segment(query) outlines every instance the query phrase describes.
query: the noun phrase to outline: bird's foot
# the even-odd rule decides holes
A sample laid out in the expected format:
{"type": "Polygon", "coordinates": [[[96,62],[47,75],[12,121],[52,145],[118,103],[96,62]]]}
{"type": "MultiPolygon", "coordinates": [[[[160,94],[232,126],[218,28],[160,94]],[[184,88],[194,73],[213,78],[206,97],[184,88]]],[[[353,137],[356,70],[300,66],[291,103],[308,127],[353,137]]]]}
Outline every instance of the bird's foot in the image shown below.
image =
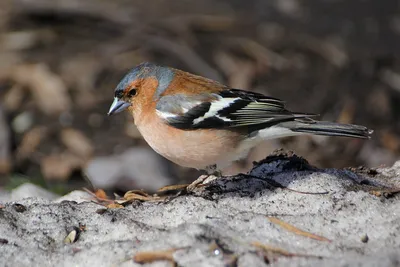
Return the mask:
{"type": "Polygon", "coordinates": [[[221,171],[217,170],[213,170],[212,172],[208,172],[208,174],[202,175],[189,185],[186,188],[187,193],[190,193],[200,186],[204,185],[204,182],[208,182],[222,176],[222,175],[221,171]],[[210,181],[207,181],[208,180],[210,181]]]}
{"type": "Polygon", "coordinates": [[[208,175],[202,175],[199,177],[194,181],[186,187],[186,191],[189,193],[192,192],[208,178],[211,176],[207,174],[208,175]]]}
{"type": "Polygon", "coordinates": [[[207,174],[202,175],[190,184],[188,185],[180,184],[182,185],[172,185],[163,187],[158,190],[158,192],[162,193],[171,192],[178,190],[179,191],[175,194],[167,197],[167,201],[169,201],[179,196],[180,196],[193,193],[196,189],[202,186],[203,186],[209,182],[218,178],[222,176],[222,175],[221,171],[217,170],[216,165],[213,165],[206,168],[207,174]]]}

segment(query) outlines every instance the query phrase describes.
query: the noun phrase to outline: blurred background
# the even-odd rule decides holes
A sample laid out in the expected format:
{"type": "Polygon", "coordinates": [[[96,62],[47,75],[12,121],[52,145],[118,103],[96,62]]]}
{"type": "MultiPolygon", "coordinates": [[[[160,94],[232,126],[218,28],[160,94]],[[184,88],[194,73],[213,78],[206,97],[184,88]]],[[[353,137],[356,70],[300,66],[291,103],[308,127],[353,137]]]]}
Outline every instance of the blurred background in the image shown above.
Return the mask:
{"type": "Polygon", "coordinates": [[[321,119],[366,125],[376,131],[370,141],[342,138],[306,136],[269,141],[254,149],[248,158],[226,170],[227,174],[248,170],[254,161],[264,158],[275,149],[282,148],[294,151],[320,168],[335,167],[391,165],[400,155],[400,52],[400,9],[398,1],[350,0],[217,0],[156,0],[150,1],[106,0],[1,0],[0,6],[0,187],[11,189],[25,182],[32,182],[59,193],[88,185],[87,177],[95,187],[121,191],[136,188],[154,190],[164,185],[192,181],[200,174],[196,171],[179,167],[161,158],[145,144],[127,112],[107,118],[106,114],[113,99],[113,91],[118,82],[129,69],[144,61],[148,61],[181,69],[223,82],[235,88],[247,89],[284,99],[291,110],[321,114],[321,119]]]}

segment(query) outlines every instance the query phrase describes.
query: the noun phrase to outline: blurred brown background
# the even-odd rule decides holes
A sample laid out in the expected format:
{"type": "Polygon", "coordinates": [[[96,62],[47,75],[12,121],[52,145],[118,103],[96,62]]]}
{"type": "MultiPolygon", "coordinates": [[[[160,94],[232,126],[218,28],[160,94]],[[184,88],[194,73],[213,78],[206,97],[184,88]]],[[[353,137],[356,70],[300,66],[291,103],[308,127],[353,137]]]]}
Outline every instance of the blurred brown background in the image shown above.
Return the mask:
{"type": "Polygon", "coordinates": [[[320,114],[322,119],[366,125],[376,131],[370,141],[341,138],[307,136],[270,141],[255,149],[246,161],[240,162],[226,172],[231,173],[248,170],[252,161],[263,158],[275,149],[282,147],[294,151],[319,167],[375,166],[392,164],[398,157],[400,150],[399,130],[400,72],[399,59],[400,9],[398,1],[292,0],[251,1],[229,0],[176,1],[168,0],[142,1],[114,0],[22,0],[6,1],[2,0],[0,7],[0,185],[9,189],[25,181],[33,181],[61,193],[87,184],[83,177],[89,177],[95,186],[125,190],[135,188],[155,189],[167,184],[189,181],[197,178],[198,173],[173,165],[156,155],[144,142],[127,113],[111,117],[105,116],[113,97],[113,89],[126,71],[143,61],[150,61],[196,73],[228,84],[233,87],[253,90],[286,100],[289,109],[320,114]]]}

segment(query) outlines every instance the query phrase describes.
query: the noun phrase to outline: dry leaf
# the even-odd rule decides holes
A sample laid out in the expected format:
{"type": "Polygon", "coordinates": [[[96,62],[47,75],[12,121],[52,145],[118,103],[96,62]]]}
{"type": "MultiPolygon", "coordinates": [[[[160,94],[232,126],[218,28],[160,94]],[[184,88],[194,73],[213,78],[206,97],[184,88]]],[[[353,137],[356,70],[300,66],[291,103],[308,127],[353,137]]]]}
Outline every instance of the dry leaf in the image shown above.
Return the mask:
{"type": "Polygon", "coordinates": [[[165,197],[160,197],[156,195],[152,196],[141,190],[133,190],[126,192],[123,198],[121,199],[115,200],[115,204],[116,203],[123,205],[130,203],[135,200],[146,201],[161,201],[165,200],[165,197]]]}
{"type": "Polygon", "coordinates": [[[353,121],[354,116],[355,112],[355,106],[352,100],[347,100],[337,120],[340,123],[347,124],[351,124],[353,121]]]}
{"type": "Polygon", "coordinates": [[[94,194],[95,194],[95,197],[99,199],[108,199],[108,197],[104,190],[100,189],[97,189],[94,194]]]}
{"type": "Polygon", "coordinates": [[[170,250],[158,251],[149,251],[139,252],[134,255],[133,260],[137,263],[142,264],[151,263],[157,261],[167,261],[174,262],[174,260],[173,256],[174,252],[178,250],[179,249],[168,249],[170,250]]]}
{"type": "Polygon", "coordinates": [[[191,24],[196,28],[198,28],[204,31],[218,31],[225,30],[228,28],[232,27],[234,24],[234,18],[230,16],[218,15],[212,15],[201,14],[197,15],[190,15],[188,19],[189,20],[189,24],[191,24]]]}
{"type": "Polygon", "coordinates": [[[32,31],[15,31],[13,32],[8,32],[4,34],[3,35],[1,39],[1,44],[2,48],[9,51],[18,50],[22,50],[31,48],[37,41],[37,36],[36,32],[32,31]]]}
{"type": "Polygon", "coordinates": [[[73,171],[82,167],[83,162],[73,154],[65,152],[61,154],[54,154],[44,157],[41,161],[41,170],[43,175],[46,179],[53,180],[67,180],[73,171]]]}
{"type": "Polygon", "coordinates": [[[154,197],[146,195],[143,195],[135,191],[129,191],[127,192],[126,192],[123,198],[126,201],[138,200],[147,201],[154,200],[154,197]]]}
{"type": "Polygon", "coordinates": [[[107,205],[115,203],[115,201],[108,198],[108,197],[104,191],[100,189],[98,190],[94,193],[88,189],[86,188],[84,188],[82,189],[93,197],[92,201],[100,205],[107,206],[107,205]]]}
{"type": "Polygon", "coordinates": [[[251,61],[247,60],[240,60],[225,52],[219,51],[215,56],[215,61],[219,66],[222,71],[228,76],[228,83],[231,87],[236,88],[250,88],[256,73],[255,66],[251,61]]]}
{"type": "Polygon", "coordinates": [[[11,76],[16,82],[30,89],[38,107],[41,110],[48,115],[53,115],[58,114],[69,109],[71,105],[70,97],[69,97],[66,86],[62,80],[55,74],[51,72],[47,65],[41,64],[34,64],[30,65],[21,65],[15,68],[12,73],[11,76]]]}
{"type": "Polygon", "coordinates": [[[132,193],[148,197],[149,196],[150,196],[149,194],[142,190],[131,190],[127,192],[126,192],[124,196],[124,197],[132,193]]]}
{"type": "Polygon", "coordinates": [[[320,256],[304,254],[293,253],[280,248],[268,245],[255,241],[256,242],[252,242],[251,245],[263,250],[264,252],[269,253],[275,254],[287,257],[308,257],[321,259],[322,257],[320,256]]]}
{"type": "Polygon", "coordinates": [[[379,190],[372,190],[368,192],[373,195],[378,197],[382,197],[383,196],[387,198],[399,193],[400,193],[400,188],[393,188],[395,189],[379,190]]]}
{"type": "Polygon", "coordinates": [[[51,30],[47,29],[43,29],[39,30],[26,30],[14,31],[8,32],[2,36],[1,40],[1,44],[2,48],[6,50],[11,51],[25,50],[31,48],[39,43],[51,42],[55,39],[55,34],[51,30]]]}
{"type": "Polygon", "coordinates": [[[77,106],[87,110],[93,109],[99,102],[103,97],[103,96],[96,93],[96,90],[94,90],[95,81],[103,67],[104,66],[101,61],[101,58],[94,54],[89,53],[87,54],[83,54],[76,57],[73,57],[64,62],[61,66],[60,74],[64,81],[73,88],[76,92],[74,95],[74,104],[77,106]],[[85,76],[80,74],[85,73],[85,76]]]}
{"type": "Polygon", "coordinates": [[[94,150],[93,146],[90,140],[81,132],[77,130],[73,129],[63,129],[61,133],[61,140],[66,147],[72,152],[81,157],[84,159],[88,159],[92,154],[94,150]]]}
{"type": "Polygon", "coordinates": [[[390,131],[383,131],[383,132],[380,139],[384,147],[385,147],[391,151],[396,152],[400,150],[400,140],[396,134],[390,131]]]}
{"type": "Polygon", "coordinates": [[[19,146],[16,153],[16,157],[18,161],[20,161],[30,157],[47,133],[47,128],[43,127],[36,127],[25,133],[19,146]]]}
{"type": "Polygon", "coordinates": [[[24,92],[23,88],[19,85],[14,85],[5,95],[3,99],[3,104],[5,109],[9,111],[16,111],[21,105],[23,99],[25,95],[24,92]]]}
{"type": "Polygon", "coordinates": [[[170,191],[181,190],[185,189],[190,185],[188,184],[182,184],[178,185],[173,185],[165,186],[161,188],[158,189],[157,192],[165,192],[170,191]]]}
{"type": "Polygon", "coordinates": [[[332,241],[328,239],[327,238],[310,233],[299,229],[277,218],[273,217],[267,217],[272,223],[276,224],[289,231],[295,234],[307,237],[313,239],[321,241],[325,241],[330,242],[332,241]]]}
{"type": "Polygon", "coordinates": [[[87,54],[81,54],[75,57],[67,58],[60,67],[60,74],[64,81],[68,84],[75,90],[79,92],[77,96],[80,98],[81,93],[85,94],[84,91],[90,91],[93,89],[96,78],[98,74],[104,66],[99,61],[99,57],[94,54],[89,53],[87,54]],[[80,74],[85,73],[85,76],[80,74]]]}
{"type": "Polygon", "coordinates": [[[253,40],[246,38],[233,38],[231,42],[236,43],[244,50],[242,51],[261,64],[279,70],[281,70],[285,68],[289,65],[289,61],[285,58],[271,50],[259,43],[253,40]]]}
{"type": "Polygon", "coordinates": [[[8,174],[10,172],[12,164],[11,163],[10,159],[5,158],[3,159],[0,158],[0,174],[8,174]]]}
{"type": "Polygon", "coordinates": [[[328,38],[323,39],[306,34],[298,34],[295,39],[296,43],[302,46],[312,52],[320,56],[336,67],[340,68],[346,65],[349,61],[349,57],[347,52],[341,45],[339,40],[332,38],[328,39],[328,38]]]}

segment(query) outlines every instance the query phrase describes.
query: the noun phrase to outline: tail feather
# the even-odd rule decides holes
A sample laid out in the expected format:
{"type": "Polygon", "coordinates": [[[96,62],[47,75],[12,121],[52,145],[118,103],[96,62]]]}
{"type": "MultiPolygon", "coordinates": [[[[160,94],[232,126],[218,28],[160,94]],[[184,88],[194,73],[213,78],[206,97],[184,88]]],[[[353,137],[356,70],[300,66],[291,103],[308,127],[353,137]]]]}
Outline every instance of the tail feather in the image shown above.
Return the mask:
{"type": "Polygon", "coordinates": [[[293,121],[288,123],[287,123],[286,127],[290,128],[292,131],[313,134],[317,135],[334,136],[339,136],[359,138],[365,138],[363,139],[369,138],[373,131],[364,126],[348,124],[344,124],[322,121],[313,121],[313,123],[310,123],[293,121]]]}

